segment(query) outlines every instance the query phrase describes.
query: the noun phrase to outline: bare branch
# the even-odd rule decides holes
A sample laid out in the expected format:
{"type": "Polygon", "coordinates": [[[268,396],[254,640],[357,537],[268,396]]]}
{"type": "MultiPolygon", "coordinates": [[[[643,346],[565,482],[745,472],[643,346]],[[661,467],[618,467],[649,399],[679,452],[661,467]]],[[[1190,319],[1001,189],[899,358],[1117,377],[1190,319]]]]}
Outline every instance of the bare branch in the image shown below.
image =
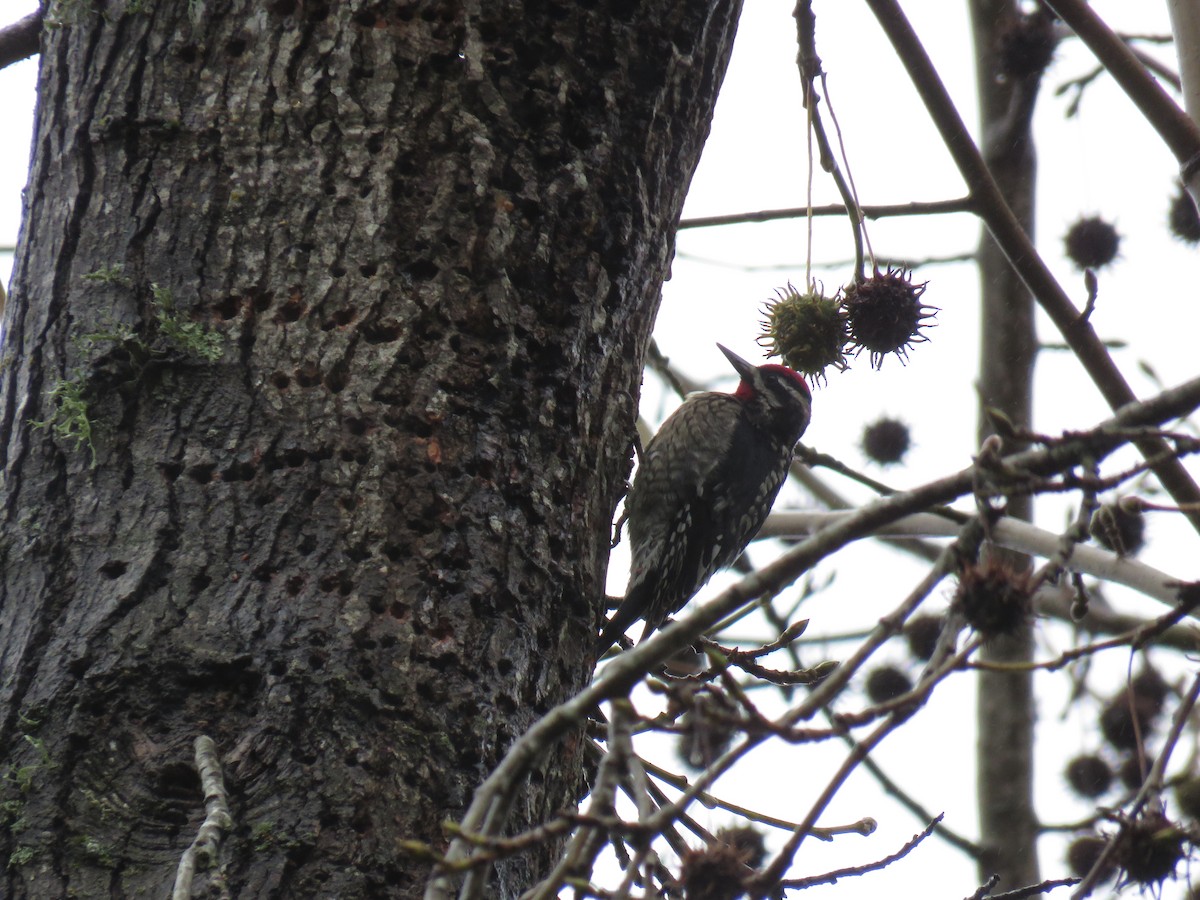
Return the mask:
{"type": "Polygon", "coordinates": [[[5,67],[38,53],[43,17],[42,12],[39,10],[0,30],[0,69],[5,67]]]}
{"type": "MultiPolygon", "coordinates": [[[[1010,262],[1057,327],[1114,411],[1138,400],[1090,324],[1080,320],[1079,312],[1039,255],[1030,238],[1006,202],[931,61],[896,0],[866,0],[909,73],[945,143],[977,201],[982,219],[1010,262]]],[[[1154,469],[1163,486],[1179,504],[1200,502],[1200,489],[1179,460],[1164,458],[1154,469]]],[[[1135,442],[1143,456],[1149,458],[1172,452],[1161,439],[1147,438],[1135,442]]],[[[1200,134],[1188,119],[1189,139],[1187,158],[1200,149],[1200,134]]],[[[1200,532],[1200,512],[1189,512],[1189,521],[1200,532]]],[[[1142,77],[1154,84],[1142,68],[1142,77]]]]}

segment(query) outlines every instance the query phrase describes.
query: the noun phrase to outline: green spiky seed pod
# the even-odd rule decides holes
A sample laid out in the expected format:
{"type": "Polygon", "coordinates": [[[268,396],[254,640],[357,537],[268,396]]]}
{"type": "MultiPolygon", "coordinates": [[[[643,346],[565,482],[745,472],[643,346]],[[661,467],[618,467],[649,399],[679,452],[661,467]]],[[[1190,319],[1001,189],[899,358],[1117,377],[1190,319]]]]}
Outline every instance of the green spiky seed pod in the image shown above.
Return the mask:
{"type": "Polygon", "coordinates": [[[1032,595],[1028,572],[1018,572],[1005,563],[989,560],[983,563],[966,565],[960,572],[953,603],[973,629],[986,639],[1012,634],[1020,630],[1032,617],[1032,595]]]}
{"type": "Polygon", "coordinates": [[[867,456],[878,464],[886,466],[900,463],[912,445],[908,426],[898,420],[887,417],[883,417],[865,428],[862,439],[862,447],[867,456]]]}
{"type": "Polygon", "coordinates": [[[1171,232],[1178,239],[1186,243],[1194,245],[1200,243],[1200,216],[1189,194],[1181,187],[1171,201],[1168,221],[1171,232]]]}
{"type": "Polygon", "coordinates": [[[781,357],[784,363],[814,381],[824,377],[825,369],[831,366],[840,372],[848,368],[843,350],[847,338],[846,323],[837,298],[826,298],[818,288],[801,294],[791,283],[776,292],[777,298],[767,304],[758,342],[768,350],[768,356],[781,357]]]}
{"type": "Polygon", "coordinates": [[[878,370],[885,356],[893,353],[903,362],[911,345],[928,340],[920,331],[937,312],[935,308],[922,304],[920,299],[929,282],[913,284],[910,270],[890,268],[885,272],[876,269],[871,277],[845,287],[842,304],[847,320],[850,338],[848,349],[853,349],[856,355],[865,349],[869,352],[871,365],[878,370]]]}
{"type": "Polygon", "coordinates": [[[1103,267],[1113,262],[1118,254],[1120,243],[1120,236],[1115,227],[1097,216],[1079,218],[1069,229],[1064,239],[1067,256],[1081,269],[1090,268],[1095,269],[1103,267]]]}

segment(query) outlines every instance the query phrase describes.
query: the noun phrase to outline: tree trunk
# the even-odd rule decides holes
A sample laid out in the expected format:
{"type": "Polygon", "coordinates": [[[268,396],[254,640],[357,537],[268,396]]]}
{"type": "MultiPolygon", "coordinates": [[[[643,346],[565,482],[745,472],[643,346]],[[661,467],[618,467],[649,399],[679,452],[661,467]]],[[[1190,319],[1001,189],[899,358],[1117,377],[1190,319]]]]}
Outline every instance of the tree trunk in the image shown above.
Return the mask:
{"type": "MultiPolygon", "coordinates": [[[[1010,890],[1039,882],[1033,765],[1035,710],[1031,672],[979,672],[977,711],[978,732],[977,768],[981,847],[980,876],[984,881],[995,873],[1000,879],[994,890],[1010,890]]],[[[975,40],[982,135],[981,148],[991,172],[1027,233],[1033,234],[1036,175],[1036,158],[1030,124],[1041,72],[1026,78],[997,79],[1001,68],[998,58],[1000,39],[1021,14],[1014,0],[972,0],[971,9],[975,40]]],[[[1020,428],[1031,426],[1033,371],[1037,348],[1033,298],[992,237],[984,232],[978,252],[981,287],[981,355],[979,381],[981,407],[998,410],[1020,428]]],[[[1033,629],[1028,626],[1015,635],[987,643],[981,656],[986,661],[1012,665],[1030,660],[1033,652],[1033,629]]],[[[1008,502],[1006,514],[1028,520],[1033,509],[1028,497],[1013,497],[1008,502]]],[[[995,556],[1005,556],[1017,570],[1028,567],[1027,558],[1006,551],[988,550],[995,556]]],[[[993,431],[986,415],[981,412],[979,430],[981,440],[993,431]]]]}
{"type": "MultiPolygon", "coordinates": [[[[0,742],[6,763],[0,844],[6,898],[166,896],[205,812],[191,743],[210,734],[224,763],[233,822],[209,885],[242,897],[412,896],[429,864],[400,850],[404,839],[442,844],[441,822],[458,817],[475,784],[531,720],[588,681],[601,608],[611,514],[626,475],[640,369],[685,190],[698,156],[735,29],[737,1],[612,3],[176,2],[80,13],[44,34],[33,164],[7,322],[0,428],[5,480],[0,498],[0,742]]],[[[536,778],[516,827],[572,806],[583,791],[581,742],[573,742],[536,778]]],[[[548,845],[502,868],[497,896],[514,896],[554,854],[548,845]]]]}

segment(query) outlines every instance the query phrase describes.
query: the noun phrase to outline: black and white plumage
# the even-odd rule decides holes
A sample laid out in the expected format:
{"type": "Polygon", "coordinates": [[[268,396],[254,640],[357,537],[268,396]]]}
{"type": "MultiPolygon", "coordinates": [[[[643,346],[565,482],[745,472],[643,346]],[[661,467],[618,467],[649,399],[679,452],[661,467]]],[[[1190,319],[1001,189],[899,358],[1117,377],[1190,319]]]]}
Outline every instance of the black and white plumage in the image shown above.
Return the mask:
{"type": "Polygon", "coordinates": [[[784,366],[770,364],[756,367],[718,344],[742,379],[735,393],[705,392],[691,395],[663,424],[647,445],[626,502],[631,553],[631,575],[625,597],[600,634],[599,652],[604,653],[637,619],[645,619],[642,641],[678,610],[719,570],[733,563],[762,526],[787,475],[795,445],[810,421],[811,395],[802,375],[784,366]]]}

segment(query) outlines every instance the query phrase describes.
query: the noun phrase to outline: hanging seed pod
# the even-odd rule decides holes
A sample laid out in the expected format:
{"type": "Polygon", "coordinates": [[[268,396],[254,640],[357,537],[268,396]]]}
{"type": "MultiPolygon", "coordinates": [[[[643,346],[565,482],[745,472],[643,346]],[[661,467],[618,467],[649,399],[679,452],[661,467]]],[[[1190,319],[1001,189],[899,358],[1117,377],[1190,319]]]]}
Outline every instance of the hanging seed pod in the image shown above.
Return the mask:
{"type": "Polygon", "coordinates": [[[702,849],[688,849],[683,852],[680,874],[680,883],[683,889],[683,895],[690,900],[734,900],[744,894],[746,880],[754,874],[747,862],[747,853],[744,848],[719,840],[715,840],[702,849]]]}
{"type": "Polygon", "coordinates": [[[1120,236],[1113,225],[1096,216],[1079,218],[1069,229],[1064,239],[1067,256],[1081,269],[1089,268],[1096,269],[1101,268],[1113,262],[1118,254],[1120,243],[1120,236]]]}
{"type": "Polygon", "coordinates": [[[1065,775],[1070,787],[1081,797],[1093,799],[1103,795],[1111,786],[1114,774],[1108,763],[1097,754],[1085,754],[1076,757],[1069,762],[1066,768],[1065,775]]]}
{"type": "Polygon", "coordinates": [[[876,668],[869,673],[866,679],[865,688],[868,698],[875,704],[881,704],[894,699],[912,690],[912,682],[907,674],[895,666],[885,665],[876,668]]]}
{"type": "Polygon", "coordinates": [[[1139,735],[1143,743],[1153,731],[1156,715],[1154,705],[1127,691],[1122,691],[1106,704],[1100,715],[1100,728],[1105,739],[1115,750],[1137,750],[1139,735]]]}
{"type": "Polygon", "coordinates": [[[1176,238],[1186,243],[1194,245],[1200,243],[1200,216],[1193,201],[1186,191],[1181,187],[1172,200],[1169,213],[1169,226],[1172,233],[1176,238]]]}
{"type": "Polygon", "coordinates": [[[908,426],[898,420],[887,417],[882,417],[864,429],[862,440],[862,447],[867,456],[878,464],[885,466],[900,463],[912,445],[908,426]]]}
{"type": "MultiPolygon", "coordinates": [[[[1095,834],[1080,835],[1072,841],[1067,850],[1067,863],[1072,874],[1077,877],[1082,878],[1086,876],[1099,860],[1108,843],[1107,839],[1095,834]]],[[[1116,871],[1116,866],[1111,861],[1111,856],[1100,876],[1100,883],[1112,878],[1116,871]]]]}
{"type": "Polygon", "coordinates": [[[925,662],[931,660],[936,649],[943,625],[943,617],[935,615],[923,615],[914,617],[907,622],[904,629],[904,635],[910,652],[915,659],[925,662]]]}
{"type": "Polygon", "coordinates": [[[814,381],[825,378],[825,370],[830,366],[839,371],[845,370],[847,365],[843,349],[847,340],[846,323],[837,298],[826,298],[818,288],[802,293],[790,284],[776,291],[777,299],[767,304],[758,342],[768,350],[768,356],[781,357],[785,364],[814,381]]]}
{"type": "Polygon", "coordinates": [[[1113,855],[1115,863],[1121,868],[1126,882],[1146,887],[1159,885],[1168,877],[1173,875],[1178,864],[1185,856],[1184,843],[1187,834],[1168,818],[1162,810],[1144,810],[1122,830],[1117,839],[1117,845],[1113,855]]]}
{"type": "Polygon", "coordinates": [[[1032,595],[1028,573],[1015,571],[1009,564],[993,560],[982,563],[969,564],[960,571],[953,603],[976,632],[988,639],[1016,633],[1032,618],[1032,595]]]}
{"type": "Polygon", "coordinates": [[[745,864],[752,868],[758,868],[765,861],[767,852],[764,836],[762,832],[750,825],[725,827],[715,833],[718,841],[735,848],[743,855],[745,864]]]}
{"type": "Polygon", "coordinates": [[[865,349],[869,352],[871,365],[877,369],[881,367],[884,357],[893,353],[903,362],[911,345],[929,340],[920,331],[937,312],[936,308],[922,304],[920,299],[928,283],[913,284],[910,270],[890,267],[885,273],[875,269],[872,277],[852,284],[845,288],[842,306],[846,314],[850,336],[849,348],[857,354],[865,349]]]}

